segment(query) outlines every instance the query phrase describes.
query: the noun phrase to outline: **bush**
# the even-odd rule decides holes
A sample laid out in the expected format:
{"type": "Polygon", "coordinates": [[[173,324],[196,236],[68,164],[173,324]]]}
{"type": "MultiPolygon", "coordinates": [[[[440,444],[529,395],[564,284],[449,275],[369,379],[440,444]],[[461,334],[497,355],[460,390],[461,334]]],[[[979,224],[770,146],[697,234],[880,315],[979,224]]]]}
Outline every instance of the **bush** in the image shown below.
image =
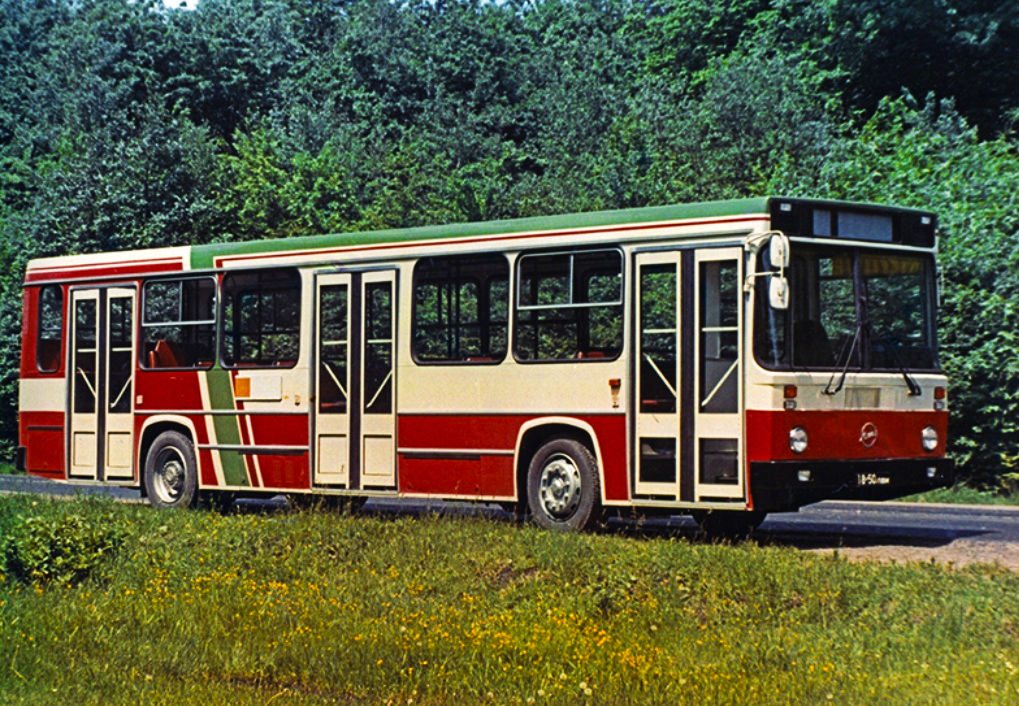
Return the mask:
{"type": "Polygon", "coordinates": [[[18,518],[3,545],[3,575],[23,583],[44,584],[75,585],[93,575],[105,560],[116,551],[122,541],[122,534],[113,522],[112,514],[103,516],[101,522],[90,521],[77,513],[55,517],[36,515],[18,518]]]}

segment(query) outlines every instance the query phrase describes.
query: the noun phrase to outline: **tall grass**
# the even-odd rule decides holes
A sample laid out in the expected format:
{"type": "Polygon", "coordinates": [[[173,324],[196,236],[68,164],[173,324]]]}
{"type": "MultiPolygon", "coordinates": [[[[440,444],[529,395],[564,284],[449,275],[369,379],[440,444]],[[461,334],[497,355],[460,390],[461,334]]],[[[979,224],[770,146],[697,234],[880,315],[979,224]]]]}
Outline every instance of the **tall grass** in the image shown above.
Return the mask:
{"type": "Polygon", "coordinates": [[[48,501],[0,497],[0,529],[6,557],[18,549],[25,526],[61,525],[72,515],[106,528],[117,540],[117,552],[98,555],[84,580],[26,579],[6,573],[0,581],[0,703],[458,704],[807,704],[1016,703],[1019,695],[1019,577],[997,568],[854,564],[779,547],[713,545],[631,535],[565,535],[475,518],[355,516],[316,511],[230,516],[201,512],[160,512],[97,500],[48,501]]]}

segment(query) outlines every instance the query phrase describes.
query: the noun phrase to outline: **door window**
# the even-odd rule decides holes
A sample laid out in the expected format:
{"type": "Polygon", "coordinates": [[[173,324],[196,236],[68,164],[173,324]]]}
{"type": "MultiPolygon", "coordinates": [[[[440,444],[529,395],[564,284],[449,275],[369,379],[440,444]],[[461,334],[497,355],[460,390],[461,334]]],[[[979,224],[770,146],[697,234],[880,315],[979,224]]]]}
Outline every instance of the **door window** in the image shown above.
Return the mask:
{"type": "Polygon", "coordinates": [[[364,371],[365,389],[365,414],[391,414],[393,409],[392,394],[393,361],[392,288],[391,282],[370,282],[365,285],[365,367],[364,371]]]}
{"type": "Polygon", "coordinates": [[[73,411],[77,414],[87,414],[96,412],[97,391],[97,299],[80,299],[75,302],[75,351],[74,360],[75,364],[74,407],[73,411]]]}
{"type": "Polygon", "coordinates": [[[701,307],[700,354],[701,359],[700,392],[700,411],[707,413],[734,413],[738,411],[739,323],[739,287],[737,261],[733,260],[703,261],[700,266],[701,307]]]}

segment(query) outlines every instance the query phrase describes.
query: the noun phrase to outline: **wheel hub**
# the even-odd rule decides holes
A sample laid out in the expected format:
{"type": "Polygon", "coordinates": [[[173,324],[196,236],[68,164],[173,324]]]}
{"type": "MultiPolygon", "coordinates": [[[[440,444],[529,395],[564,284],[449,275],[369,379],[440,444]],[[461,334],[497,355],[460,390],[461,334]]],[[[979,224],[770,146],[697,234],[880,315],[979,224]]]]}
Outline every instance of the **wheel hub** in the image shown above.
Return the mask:
{"type": "Polygon", "coordinates": [[[183,462],[176,455],[164,460],[156,477],[156,488],[163,501],[171,502],[180,494],[185,476],[185,468],[183,462]]]}
{"type": "Polygon", "coordinates": [[[556,517],[565,517],[573,513],[579,503],[581,492],[581,475],[575,463],[568,456],[558,455],[550,458],[541,472],[540,481],[540,493],[542,505],[549,514],[556,517]]]}

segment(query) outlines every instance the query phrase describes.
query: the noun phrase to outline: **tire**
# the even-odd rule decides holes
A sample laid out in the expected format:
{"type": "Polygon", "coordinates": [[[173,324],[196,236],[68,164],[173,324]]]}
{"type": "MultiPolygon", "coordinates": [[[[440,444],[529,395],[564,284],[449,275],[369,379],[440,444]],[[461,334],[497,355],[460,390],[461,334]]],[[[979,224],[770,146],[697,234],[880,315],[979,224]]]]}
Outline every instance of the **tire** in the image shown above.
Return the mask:
{"type": "Polygon", "coordinates": [[[531,517],[535,523],[544,528],[559,531],[580,531],[590,528],[600,517],[600,485],[596,461],[588,448],[578,441],[571,439],[555,439],[543,445],[533,457],[528,470],[527,497],[531,517]]]}
{"type": "Polygon", "coordinates": [[[729,510],[710,510],[708,511],[696,511],[692,514],[699,526],[701,533],[710,540],[728,540],[733,541],[744,540],[751,536],[767,516],[765,512],[757,511],[729,510]]]}
{"type": "Polygon", "coordinates": [[[144,472],[144,485],[149,502],[155,507],[160,509],[187,508],[195,506],[198,495],[197,463],[193,444],[188,437],[178,431],[165,431],[157,437],[149,450],[146,460],[144,472]]]}

